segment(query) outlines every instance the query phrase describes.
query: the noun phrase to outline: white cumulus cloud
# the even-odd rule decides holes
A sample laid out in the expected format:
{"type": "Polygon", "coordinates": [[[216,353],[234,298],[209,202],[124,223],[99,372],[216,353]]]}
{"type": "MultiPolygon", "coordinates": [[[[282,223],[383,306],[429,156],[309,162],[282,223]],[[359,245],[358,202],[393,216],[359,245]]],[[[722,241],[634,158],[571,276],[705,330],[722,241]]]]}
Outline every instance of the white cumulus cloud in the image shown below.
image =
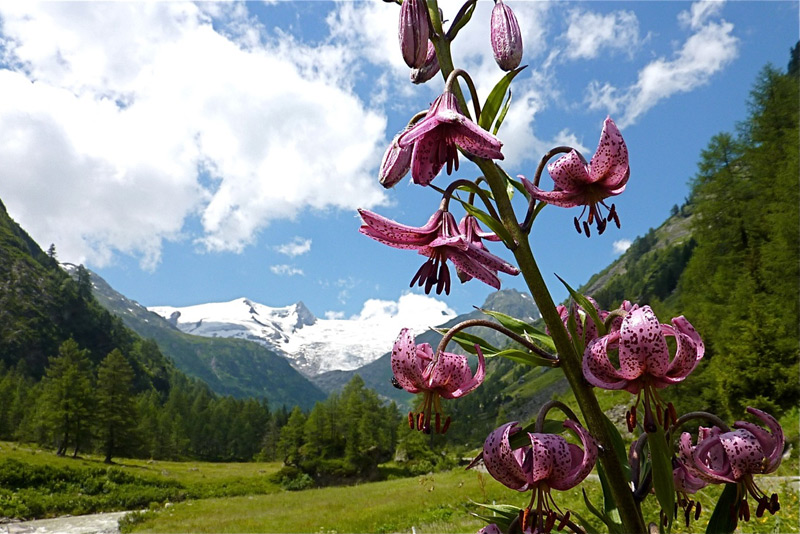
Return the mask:
{"type": "Polygon", "coordinates": [[[613,245],[613,250],[615,254],[621,254],[625,252],[631,245],[632,241],[628,239],[619,239],[621,240],[614,241],[612,247],[613,245]]]}
{"type": "Polygon", "coordinates": [[[336,44],[309,46],[283,34],[279,40],[250,18],[243,4],[199,5],[180,2],[124,3],[24,3],[1,3],[0,52],[4,66],[0,71],[0,194],[13,216],[40,242],[56,244],[62,259],[104,266],[119,252],[138,257],[145,268],[156,267],[164,240],[193,240],[203,249],[240,251],[255,240],[256,233],[277,219],[293,218],[304,211],[375,206],[387,201],[373,177],[387,118],[358,99],[344,73],[353,56],[336,44]],[[199,231],[188,232],[189,219],[199,221],[199,231]]]}
{"type": "Polygon", "coordinates": [[[312,240],[308,238],[295,237],[292,241],[275,247],[276,251],[290,257],[296,257],[308,253],[311,249],[312,240]]]}
{"type": "Polygon", "coordinates": [[[689,19],[695,32],[687,39],[671,59],[659,58],[646,65],[639,73],[637,83],[621,89],[607,82],[593,81],[588,88],[586,99],[591,109],[604,109],[614,115],[621,115],[617,123],[621,128],[631,124],[660,101],[678,93],[688,92],[709,82],[712,76],[729,64],[738,55],[738,38],[733,35],[734,24],[724,21],[706,21],[719,10],[715,7],[693,14],[684,11],[680,19],[689,19]]]}
{"type": "Polygon", "coordinates": [[[565,56],[570,59],[593,59],[605,51],[632,53],[640,44],[639,25],[636,15],[630,11],[616,11],[604,14],[578,9],[572,9],[567,16],[568,27],[563,37],[566,41],[564,52],[565,56]]]}
{"type": "Polygon", "coordinates": [[[303,276],[305,272],[301,269],[287,264],[279,264],[270,266],[270,270],[275,274],[281,276],[303,276]]]}

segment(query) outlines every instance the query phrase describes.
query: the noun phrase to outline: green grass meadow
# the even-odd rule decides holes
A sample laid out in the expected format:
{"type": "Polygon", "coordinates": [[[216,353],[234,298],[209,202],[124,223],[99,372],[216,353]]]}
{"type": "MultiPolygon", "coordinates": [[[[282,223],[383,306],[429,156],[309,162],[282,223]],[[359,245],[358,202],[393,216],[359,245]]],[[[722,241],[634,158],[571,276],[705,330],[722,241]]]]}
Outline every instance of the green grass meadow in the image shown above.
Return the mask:
{"type": "MultiPolygon", "coordinates": [[[[127,509],[147,510],[131,514],[121,523],[124,532],[258,533],[263,532],[303,533],[346,533],[431,532],[448,533],[475,532],[485,524],[469,513],[480,510],[469,502],[526,505],[531,494],[509,490],[481,471],[460,469],[420,476],[349,486],[293,491],[282,490],[270,477],[282,467],[280,463],[221,463],[120,460],[103,483],[103,473],[110,473],[100,457],[87,456],[77,459],[55,457],[53,453],[10,443],[0,443],[0,467],[13,460],[40,474],[45,467],[51,469],[52,486],[22,489],[0,488],[0,505],[8,509],[10,501],[38,500],[38,506],[79,506],[75,509],[48,510],[46,516],[119,510],[114,502],[125,502],[117,494],[155,495],[155,499],[127,509]]],[[[778,514],[740,524],[739,533],[781,533],[800,532],[797,481],[785,478],[759,477],[758,482],[766,491],[779,493],[782,507],[778,514]]],[[[703,505],[702,517],[688,528],[677,520],[671,531],[679,534],[704,532],[720,488],[709,488],[696,497],[703,505]]],[[[561,508],[577,511],[600,530],[601,524],[586,512],[580,487],[564,492],[554,492],[555,501],[561,508]]],[[[598,481],[590,477],[583,485],[594,505],[600,507],[602,500],[598,481]]],[[[658,517],[655,498],[648,498],[644,508],[646,518],[658,517]]]]}

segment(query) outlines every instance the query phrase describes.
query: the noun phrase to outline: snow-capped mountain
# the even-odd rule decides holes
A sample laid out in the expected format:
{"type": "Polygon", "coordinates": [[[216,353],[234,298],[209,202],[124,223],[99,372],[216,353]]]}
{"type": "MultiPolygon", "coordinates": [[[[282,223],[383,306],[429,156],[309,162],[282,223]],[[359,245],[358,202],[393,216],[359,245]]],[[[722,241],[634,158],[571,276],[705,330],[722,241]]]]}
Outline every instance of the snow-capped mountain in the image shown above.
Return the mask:
{"type": "Polygon", "coordinates": [[[203,304],[181,308],[161,306],[147,308],[166,319],[183,332],[206,337],[232,337],[255,341],[286,357],[297,370],[308,376],[334,370],[353,370],[375,360],[389,351],[401,328],[405,327],[421,333],[431,327],[437,326],[455,317],[456,313],[440,301],[419,295],[406,294],[397,302],[373,300],[367,302],[359,316],[349,319],[319,319],[301,302],[285,307],[270,307],[242,297],[229,302],[203,304]]]}

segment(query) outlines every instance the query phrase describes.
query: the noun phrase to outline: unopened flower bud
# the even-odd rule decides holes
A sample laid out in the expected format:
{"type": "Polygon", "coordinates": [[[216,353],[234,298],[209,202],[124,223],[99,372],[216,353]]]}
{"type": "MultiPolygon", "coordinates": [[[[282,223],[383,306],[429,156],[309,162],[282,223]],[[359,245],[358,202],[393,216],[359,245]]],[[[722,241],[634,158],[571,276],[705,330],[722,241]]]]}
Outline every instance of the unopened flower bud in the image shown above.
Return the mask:
{"type": "Polygon", "coordinates": [[[418,68],[412,69],[410,75],[410,80],[415,84],[425,83],[436,75],[440,69],[439,64],[434,45],[431,41],[428,41],[428,47],[426,59],[422,67],[418,68]]]}
{"type": "Polygon", "coordinates": [[[496,0],[491,16],[491,42],[495,59],[500,68],[506,71],[512,70],[520,65],[523,52],[523,48],[521,32],[516,18],[512,10],[500,0],[496,0]]]}
{"type": "Polygon", "coordinates": [[[379,182],[387,189],[392,187],[398,183],[410,170],[413,147],[413,143],[402,148],[398,145],[397,141],[400,136],[405,130],[395,137],[383,156],[379,172],[379,182]]]}
{"type": "Polygon", "coordinates": [[[427,53],[427,46],[429,38],[429,27],[426,0],[403,0],[400,11],[399,28],[399,39],[401,51],[405,62],[410,68],[419,68],[424,65],[427,53]]]}

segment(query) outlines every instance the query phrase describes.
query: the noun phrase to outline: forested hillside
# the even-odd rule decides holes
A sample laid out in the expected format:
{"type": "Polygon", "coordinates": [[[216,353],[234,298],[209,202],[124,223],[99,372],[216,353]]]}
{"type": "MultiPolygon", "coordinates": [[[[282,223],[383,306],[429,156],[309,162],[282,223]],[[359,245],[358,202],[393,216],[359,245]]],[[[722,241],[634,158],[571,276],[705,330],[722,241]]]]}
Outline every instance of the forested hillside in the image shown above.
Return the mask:
{"type": "Polygon", "coordinates": [[[798,157],[798,46],[794,47],[786,72],[769,65],[763,69],[753,87],[749,102],[750,116],[733,131],[715,135],[700,156],[697,175],[691,180],[691,193],[685,205],[673,208],[673,214],[661,227],[638,238],[620,259],[585,285],[582,291],[595,297],[605,310],[617,306],[623,299],[650,304],[662,319],[684,314],[703,335],[707,354],[692,377],[670,393],[684,409],[703,408],[735,418],[742,415],[746,406],[755,406],[776,414],[797,405],[800,398],[798,387],[800,264],[800,195],[798,157]]]}
{"type": "Polygon", "coordinates": [[[90,273],[79,265],[71,276],[58,264],[55,246],[44,252],[9,216],[0,202],[0,440],[21,440],[52,447],[60,454],[78,455],[82,451],[99,450],[109,459],[118,455],[154,458],[200,458],[212,460],[247,460],[260,452],[270,428],[283,425],[288,417],[287,409],[272,410],[264,400],[239,400],[214,394],[204,382],[184,376],[161,352],[155,342],[140,337],[124,325],[122,320],[105,310],[93,297],[90,273]]]}

